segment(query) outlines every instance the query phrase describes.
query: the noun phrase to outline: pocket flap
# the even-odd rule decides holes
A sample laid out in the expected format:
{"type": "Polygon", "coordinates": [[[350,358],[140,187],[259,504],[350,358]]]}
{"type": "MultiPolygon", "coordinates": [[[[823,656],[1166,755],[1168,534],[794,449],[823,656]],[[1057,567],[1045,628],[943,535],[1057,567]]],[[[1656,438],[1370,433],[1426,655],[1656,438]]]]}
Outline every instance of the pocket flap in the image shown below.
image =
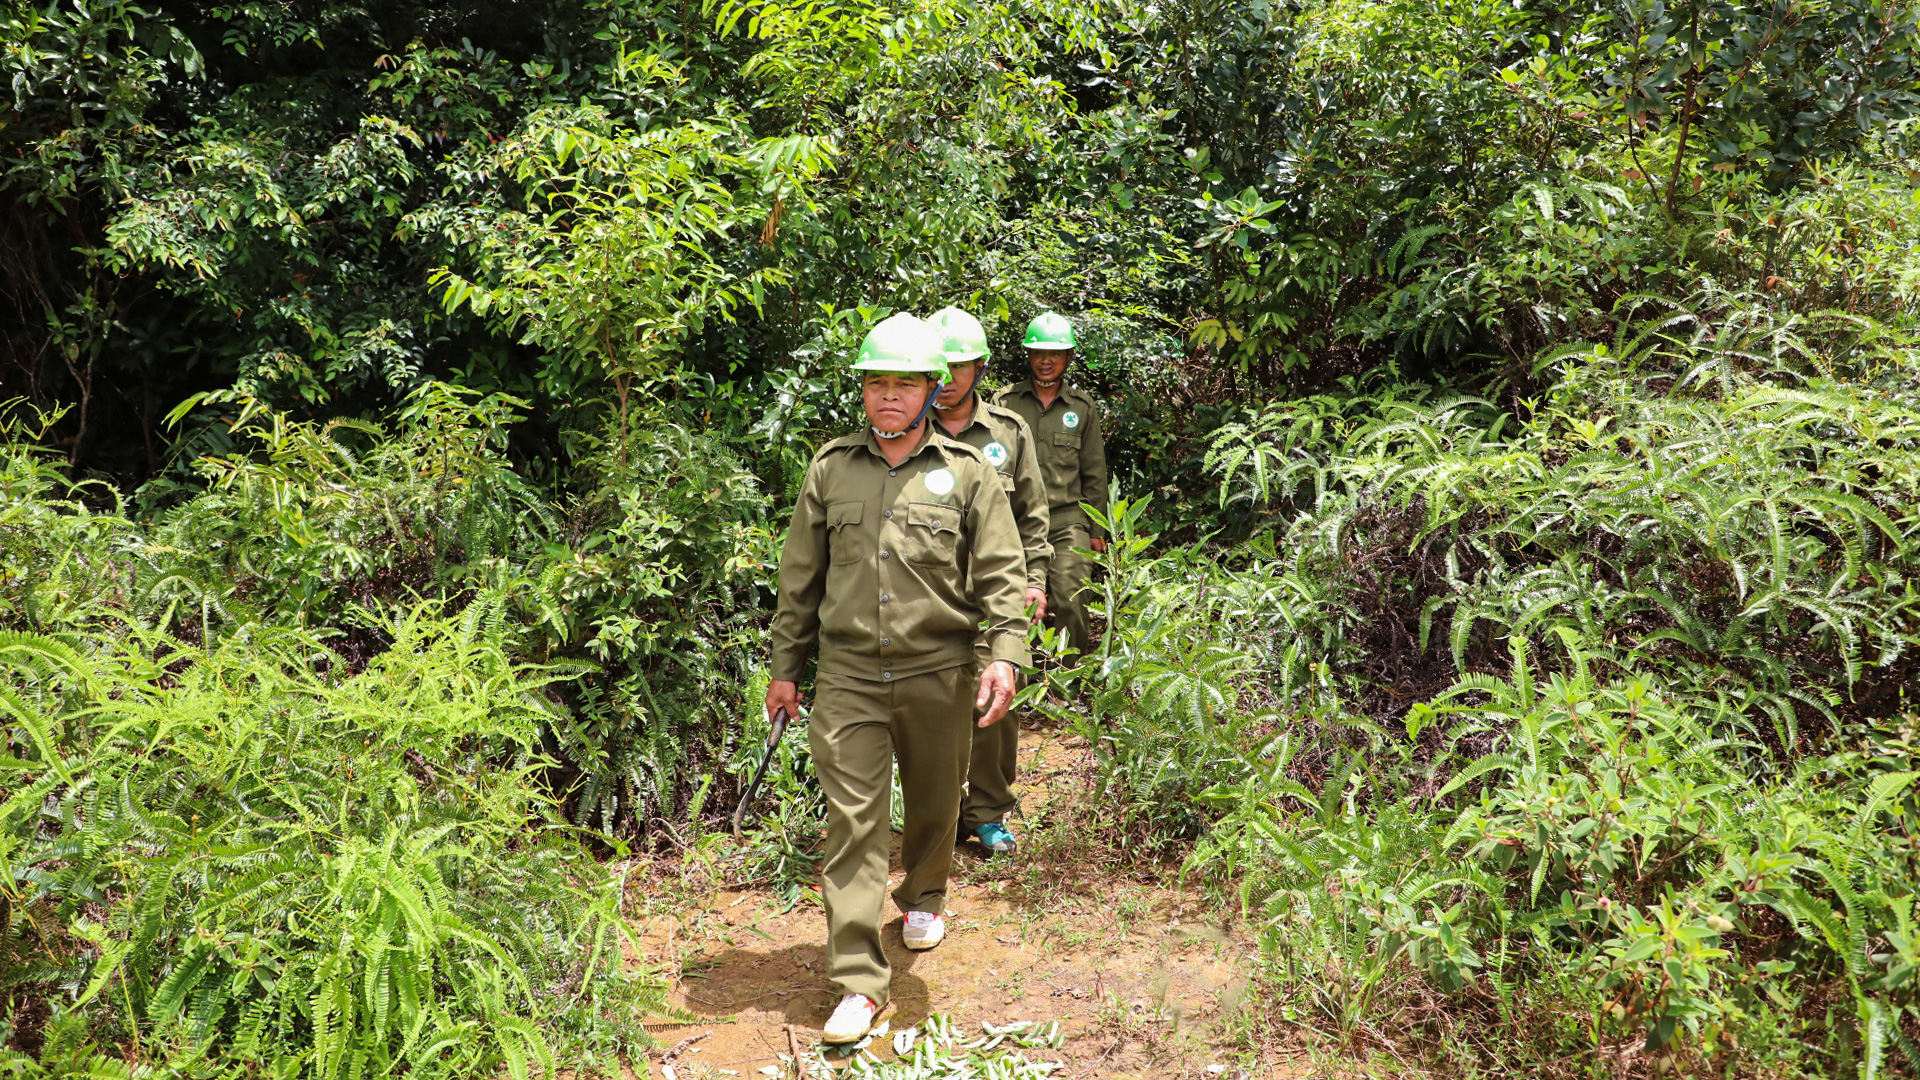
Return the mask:
{"type": "Polygon", "coordinates": [[[943,530],[952,532],[958,535],[960,531],[961,513],[959,508],[942,504],[911,502],[908,507],[908,525],[925,526],[937,532],[943,530]]]}
{"type": "Polygon", "coordinates": [[[861,501],[845,501],[829,504],[825,521],[830,529],[844,525],[857,525],[861,522],[865,503],[861,501]]]}
{"type": "Polygon", "coordinates": [[[1001,472],[1000,477],[1004,491],[1011,495],[1016,492],[1016,484],[1013,477],[1001,472]]]}
{"type": "Polygon", "coordinates": [[[1078,450],[1082,445],[1082,436],[1065,432],[1055,432],[1052,436],[1052,441],[1055,446],[1069,447],[1078,450]]]}

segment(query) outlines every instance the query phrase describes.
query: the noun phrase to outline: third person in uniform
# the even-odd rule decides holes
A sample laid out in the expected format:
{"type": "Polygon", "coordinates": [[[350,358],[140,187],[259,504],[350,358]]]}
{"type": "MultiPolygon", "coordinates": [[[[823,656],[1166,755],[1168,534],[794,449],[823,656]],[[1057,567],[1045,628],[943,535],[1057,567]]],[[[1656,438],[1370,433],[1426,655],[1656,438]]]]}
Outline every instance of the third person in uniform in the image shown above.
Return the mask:
{"type": "Polygon", "coordinates": [[[1090,396],[1067,382],[1066,376],[1074,355],[1075,339],[1071,323],[1058,313],[1046,312],[1031,320],[1024,337],[1031,378],[1004,388],[993,401],[1024,418],[1036,443],[1038,463],[1049,501],[1049,539],[1052,549],[1047,578],[1047,616],[1082,653],[1092,651],[1093,636],[1081,590],[1090,575],[1091,563],[1075,549],[1105,550],[1105,535],[1080,508],[1083,502],[1105,511],[1108,504],[1108,474],[1098,406],[1090,396]]]}

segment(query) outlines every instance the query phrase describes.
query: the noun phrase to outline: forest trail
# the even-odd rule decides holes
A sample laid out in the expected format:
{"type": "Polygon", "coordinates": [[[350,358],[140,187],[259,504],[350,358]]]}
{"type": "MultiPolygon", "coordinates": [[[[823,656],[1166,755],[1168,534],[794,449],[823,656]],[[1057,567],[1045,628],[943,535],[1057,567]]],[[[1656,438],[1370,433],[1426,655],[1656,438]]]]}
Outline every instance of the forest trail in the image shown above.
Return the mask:
{"type": "MultiPolygon", "coordinates": [[[[1251,1070],[1233,1018],[1247,987],[1256,945],[1202,890],[1181,886],[1172,873],[1107,875],[1077,859],[1054,825],[1087,796],[1090,753],[1078,739],[1041,729],[1023,737],[1024,851],[1010,860],[985,860],[970,840],[957,853],[947,940],[930,952],[908,952],[900,942],[899,913],[887,904],[886,950],[894,966],[893,1000],[881,1017],[894,1033],[940,1013],[974,1036],[984,1023],[1060,1021],[1063,1045],[1022,1051],[1032,1060],[1061,1062],[1055,1078],[1282,1077],[1306,1074],[1276,1061],[1251,1070]]],[[[791,910],[770,890],[719,889],[707,893],[700,904],[637,921],[646,961],[663,969],[671,981],[670,1006],[681,1014],[648,1025],[661,1044],[638,1075],[664,1078],[663,1056],[692,1037],[671,1063],[677,1080],[791,1075],[789,1029],[803,1051],[811,1047],[839,995],[822,974],[825,920],[816,903],[802,903],[791,910]]],[[[889,1038],[870,1045],[882,1060],[894,1056],[889,1038]]],[[[891,880],[899,881],[897,838],[891,880]]]]}

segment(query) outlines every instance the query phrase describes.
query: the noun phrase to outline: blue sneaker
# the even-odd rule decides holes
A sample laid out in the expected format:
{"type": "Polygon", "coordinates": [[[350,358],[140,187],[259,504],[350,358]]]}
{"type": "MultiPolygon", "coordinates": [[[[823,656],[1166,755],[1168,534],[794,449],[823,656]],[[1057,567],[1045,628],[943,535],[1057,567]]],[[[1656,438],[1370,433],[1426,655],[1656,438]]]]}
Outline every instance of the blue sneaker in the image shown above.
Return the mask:
{"type": "Polygon", "coordinates": [[[984,824],[973,831],[984,849],[989,855],[1010,854],[1017,848],[1015,837],[1001,821],[984,824]]]}

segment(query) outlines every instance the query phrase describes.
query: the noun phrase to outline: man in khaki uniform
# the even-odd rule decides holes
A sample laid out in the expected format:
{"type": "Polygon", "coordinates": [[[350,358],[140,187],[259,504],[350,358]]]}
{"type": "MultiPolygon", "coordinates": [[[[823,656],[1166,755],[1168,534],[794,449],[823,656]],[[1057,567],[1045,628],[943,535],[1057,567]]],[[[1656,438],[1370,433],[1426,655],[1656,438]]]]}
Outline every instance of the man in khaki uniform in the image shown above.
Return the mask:
{"type": "Polygon", "coordinates": [[[1062,316],[1048,311],[1032,320],[1024,337],[1032,378],[1014,384],[997,393],[994,402],[1022,416],[1038,446],[1038,461],[1050,502],[1050,541],[1053,551],[1048,573],[1048,608],[1053,621],[1082,653],[1092,650],[1093,640],[1085,604],[1080,592],[1091,572],[1090,562],[1075,549],[1106,550],[1105,534],[1094,526],[1079,504],[1084,502],[1104,510],[1108,504],[1108,474],[1098,408],[1091,396],[1064,382],[1075,342],[1071,324],[1062,316]]]}
{"type": "Polygon", "coordinates": [[[1018,668],[1027,662],[1024,553],[1000,479],[980,452],[923,422],[946,372],[941,337],[911,315],[895,315],[869,333],[856,360],[870,431],[828,442],[810,465],[792,516],[781,563],[767,710],[799,714],[798,683],[816,640],[820,654],[808,739],[829,810],[822,888],[828,921],[827,973],[845,993],[823,1035],[830,1042],[857,1041],[889,998],[890,967],[881,945],[881,912],[887,880],[892,765],[897,757],[905,805],[902,850],[905,878],[892,895],[903,913],[904,944],[929,949],[944,937],[944,902],[976,708],[983,726],[1001,719],[1010,704],[1018,668]],[[984,637],[990,660],[974,680],[976,637],[984,637]]]}
{"type": "MultiPolygon", "coordinates": [[[[1025,553],[1026,601],[1032,618],[1044,617],[1050,555],[1048,499],[1027,425],[1015,412],[981,401],[974,390],[990,354],[984,329],[974,316],[955,306],[936,313],[929,322],[944,336],[949,379],[934,407],[945,433],[980,450],[998,472],[1012,508],[1025,553]]],[[[1019,802],[1011,789],[1017,774],[1018,718],[1011,714],[993,725],[974,730],[967,793],[961,809],[960,829],[976,837],[988,855],[1012,853],[1017,843],[1005,820],[1019,802]]]]}

